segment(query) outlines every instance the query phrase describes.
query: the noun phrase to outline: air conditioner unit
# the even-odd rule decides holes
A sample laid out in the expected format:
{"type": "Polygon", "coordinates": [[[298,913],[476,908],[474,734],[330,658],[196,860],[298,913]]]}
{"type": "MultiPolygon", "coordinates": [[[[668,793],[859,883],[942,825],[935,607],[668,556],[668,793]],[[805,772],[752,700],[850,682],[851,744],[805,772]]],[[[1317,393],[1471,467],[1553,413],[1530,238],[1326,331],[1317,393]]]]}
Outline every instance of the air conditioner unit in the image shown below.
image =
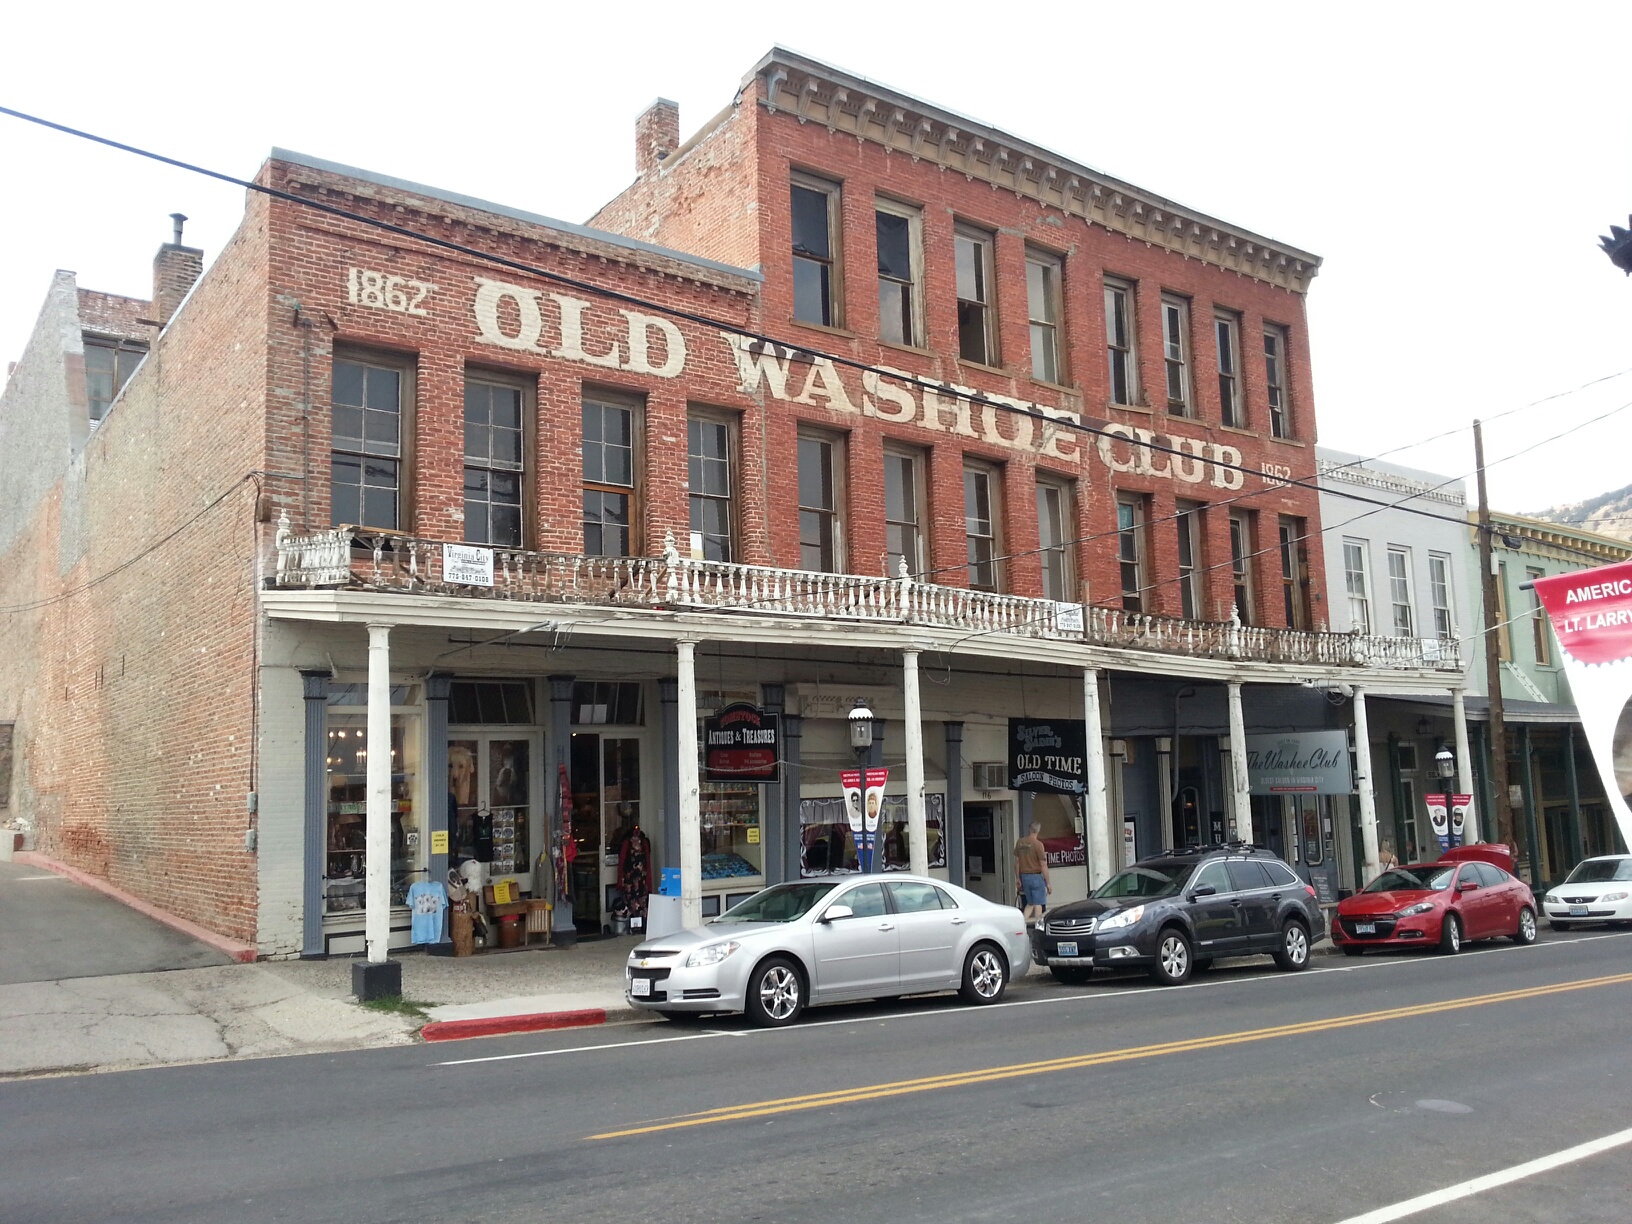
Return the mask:
{"type": "Polygon", "coordinates": [[[1008,788],[1008,768],[1006,762],[977,762],[972,764],[973,789],[983,791],[1003,790],[1008,788]]]}

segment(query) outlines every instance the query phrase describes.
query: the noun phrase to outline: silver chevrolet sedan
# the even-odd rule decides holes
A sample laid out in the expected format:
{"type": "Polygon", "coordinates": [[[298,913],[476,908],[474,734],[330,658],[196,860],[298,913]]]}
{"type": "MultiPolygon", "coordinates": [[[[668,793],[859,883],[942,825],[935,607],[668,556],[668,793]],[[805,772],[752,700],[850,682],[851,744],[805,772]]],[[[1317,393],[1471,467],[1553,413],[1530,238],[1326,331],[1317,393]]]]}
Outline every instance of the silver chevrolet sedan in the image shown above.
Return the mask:
{"type": "Polygon", "coordinates": [[[793,1024],[807,1005],[956,989],[970,1004],[991,1004],[1002,997],[1011,976],[1025,974],[1030,964],[1029,936],[1020,909],[995,904],[944,881],[892,873],[886,878],[863,876],[793,882],[770,886],[699,928],[647,940],[632,951],[626,969],[627,994],[633,1005],[667,1016],[741,1011],[760,1026],[793,1024]]]}

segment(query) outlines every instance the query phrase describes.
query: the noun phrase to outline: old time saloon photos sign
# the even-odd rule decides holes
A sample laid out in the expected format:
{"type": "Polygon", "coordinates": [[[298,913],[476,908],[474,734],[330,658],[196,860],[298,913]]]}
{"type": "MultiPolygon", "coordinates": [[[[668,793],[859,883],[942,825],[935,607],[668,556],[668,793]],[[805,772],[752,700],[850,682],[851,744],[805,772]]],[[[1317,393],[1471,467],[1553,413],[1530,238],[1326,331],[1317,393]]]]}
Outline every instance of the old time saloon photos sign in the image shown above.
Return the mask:
{"type": "Polygon", "coordinates": [[[1009,778],[1010,788],[1017,791],[1081,795],[1085,792],[1086,725],[1084,720],[1047,720],[1011,718],[1009,722],[1010,740],[1009,778]]]}
{"type": "Polygon", "coordinates": [[[704,764],[706,780],[710,782],[751,782],[774,783],[779,780],[779,717],[745,703],[734,703],[723,708],[704,721],[704,764]]]}

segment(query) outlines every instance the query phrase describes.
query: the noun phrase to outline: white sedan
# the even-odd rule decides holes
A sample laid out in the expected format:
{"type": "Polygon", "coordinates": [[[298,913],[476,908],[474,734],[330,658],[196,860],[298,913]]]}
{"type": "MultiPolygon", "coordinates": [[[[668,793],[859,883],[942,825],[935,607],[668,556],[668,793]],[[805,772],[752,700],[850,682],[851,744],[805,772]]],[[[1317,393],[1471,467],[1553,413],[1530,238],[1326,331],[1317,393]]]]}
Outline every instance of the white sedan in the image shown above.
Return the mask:
{"type": "Polygon", "coordinates": [[[1612,855],[1585,859],[1578,864],[1564,882],[1549,889],[1543,899],[1543,908],[1553,929],[1564,930],[1583,922],[1610,921],[1632,921],[1632,855],[1612,855]]]}
{"type": "Polygon", "coordinates": [[[633,950],[626,967],[627,996],[634,1006],[668,1016],[742,1011],[761,1026],[793,1024],[807,1005],[955,989],[971,1004],[989,1004],[1001,998],[1011,977],[1025,974],[1030,964],[1029,936],[1020,909],[995,904],[945,881],[891,873],[888,877],[858,876],[784,883],[767,888],[699,928],[647,940],[633,950]]]}

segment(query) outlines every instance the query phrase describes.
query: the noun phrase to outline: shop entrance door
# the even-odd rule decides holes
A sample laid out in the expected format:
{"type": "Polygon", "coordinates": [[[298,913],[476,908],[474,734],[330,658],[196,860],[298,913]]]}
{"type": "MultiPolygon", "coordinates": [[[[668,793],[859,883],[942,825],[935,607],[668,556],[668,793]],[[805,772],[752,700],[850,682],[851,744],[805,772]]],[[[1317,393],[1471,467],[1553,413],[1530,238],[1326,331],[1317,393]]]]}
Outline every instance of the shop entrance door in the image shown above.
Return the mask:
{"type": "Polygon", "coordinates": [[[990,901],[1006,905],[1013,904],[1016,897],[1016,883],[1013,872],[1013,848],[1016,840],[1011,802],[965,803],[963,812],[968,889],[990,901]]]}
{"type": "Polygon", "coordinates": [[[533,890],[535,859],[543,831],[536,824],[541,810],[535,790],[533,763],[538,759],[539,747],[536,732],[484,732],[453,730],[449,739],[450,862],[458,863],[470,858],[482,859],[489,853],[489,879],[513,878],[522,890],[533,890]]]}
{"type": "Polygon", "coordinates": [[[639,823],[650,837],[652,830],[645,829],[641,797],[641,739],[636,736],[583,731],[571,735],[570,784],[572,795],[572,836],[577,850],[570,881],[575,927],[581,935],[597,935],[610,931],[611,892],[616,886],[619,852],[628,833],[639,823]]]}

